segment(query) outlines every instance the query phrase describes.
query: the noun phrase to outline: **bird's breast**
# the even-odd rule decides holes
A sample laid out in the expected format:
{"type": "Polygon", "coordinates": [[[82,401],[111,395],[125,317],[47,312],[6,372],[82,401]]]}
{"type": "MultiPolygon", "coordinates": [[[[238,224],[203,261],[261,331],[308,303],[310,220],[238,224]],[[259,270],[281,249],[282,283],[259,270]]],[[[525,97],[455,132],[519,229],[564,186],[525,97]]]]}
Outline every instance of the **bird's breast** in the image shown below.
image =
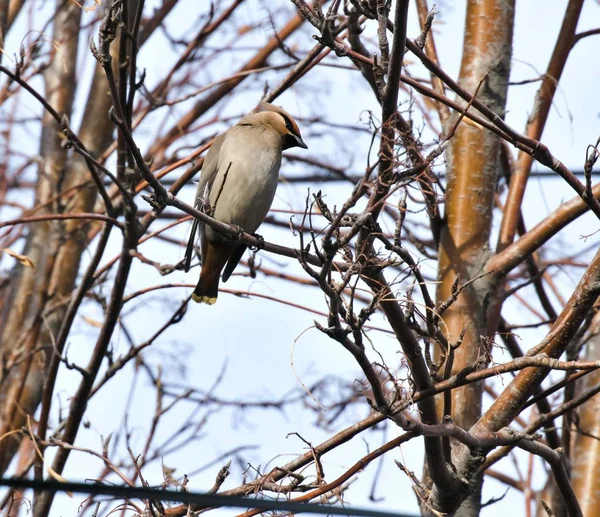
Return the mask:
{"type": "Polygon", "coordinates": [[[210,198],[211,204],[214,208],[214,217],[222,221],[240,226],[248,233],[254,233],[265,218],[273,201],[277,186],[281,161],[281,148],[256,139],[245,142],[239,138],[235,140],[236,146],[226,147],[229,142],[225,143],[220,154],[218,171],[211,189],[210,198]]]}

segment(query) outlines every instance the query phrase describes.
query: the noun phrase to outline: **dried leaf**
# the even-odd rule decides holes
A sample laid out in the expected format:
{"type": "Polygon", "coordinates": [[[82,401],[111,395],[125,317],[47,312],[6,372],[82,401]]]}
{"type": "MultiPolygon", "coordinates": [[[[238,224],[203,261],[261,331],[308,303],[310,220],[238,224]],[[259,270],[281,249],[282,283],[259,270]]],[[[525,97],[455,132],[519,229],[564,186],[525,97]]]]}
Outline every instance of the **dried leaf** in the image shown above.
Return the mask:
{"type": "Polygon", "coordinates": [[[83,320],[91,326],[98,328],[101,328],[103,324],[103,323],[99,321],[86,316],[81,316],[83,320]]]}
{"type": "Polygon", "coordinates": [[[0,252],[5,252],[5,253],[19,261],[23,266],[28,267],[35,269],[35,266],[32,260],[27,256],[19,254],[15,252],[9,248],[1,248],[0,252]]]}
{"type": "Polygon", "coordinates": [[[76,0],[71,0],[72,2],[80,8],[84,10],[84,12],[92,12],[96,10],[97,8],[101,6],[101,0],[94,0],[94,4],[96,4],[89,7],[85,6],[81,3],[80,3],[76,0]]]}
{"type": "MultiPolygon", "coordinates": [[[[46,464],[46,469],[48,473],[48,475],[58,482],[62,482],[63,483],[69,481],[61,475],[56,472],[52,467],[46,464]]],[[[70,497],[72,498],[73,496],[73,492],[68,491],[64,492],[70,497]]]]}
{"type": "Polygon", "coordinates": [[[173,480],[173,474],[175,473],[176,469],[177,468],[172,468],[167,466],[163,464],[162,467],[164,479],[167,481],[173,480]]]}
{"type": "MultiPolygon", "coordinates": [[[[68,482],[65,478],[56,472],[46,461],[44,457],[39,448],[34,435],[31,424],[31,419],[30,415],[27,415],[27,428],[29,432],[29,436],[39,457],[42,461],[46,468],[48,473],[51,477],[57,481],[62,482],[68,482]]],[[[67,491],[65,493],[72,498],[74,493],[67,491]]]]}

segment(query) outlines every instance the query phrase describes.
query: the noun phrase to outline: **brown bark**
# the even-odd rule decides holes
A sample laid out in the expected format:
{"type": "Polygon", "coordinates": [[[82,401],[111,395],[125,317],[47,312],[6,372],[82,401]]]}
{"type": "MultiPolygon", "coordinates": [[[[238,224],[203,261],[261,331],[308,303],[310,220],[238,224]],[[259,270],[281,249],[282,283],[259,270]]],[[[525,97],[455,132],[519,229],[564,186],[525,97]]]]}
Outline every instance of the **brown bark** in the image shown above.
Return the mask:
{"type": "MultiPolygon", "coordinates": [[[[497,179],[500,138],[488,130],[461,124],[450,142],[446,155],[448,167],[448,183],[445,214],[445,224],[442,230],[439,250],[439,287],[437,293],[438,304],[450,298],[457,274],[462,284],[480,275],[488,253],[494,195],[497,179]]],[[[477,91],[477,98],[501,115],[504,111],[510,66],[514,9],[513,1],[489,0],[481,2],[470,1],[467,6],[465,35],[459,85],[473,94],[477,91]]],[[[452,375],[479,361],[487,362],[490,349],[485,337],[488,333],[484,300],[488,284],[480,280],[473,283],[462,292],[443,317],[450,343],[457,343],[464,331],[462,343],[453,355],[452,375]]],[[[438,408],[443,406],[446,414],[451,407],[450,415],[456,424],[468,430],[481,416],[482,383],[475,383],[455,390],[444,399],[438,396],[438,408]]],[[[480,480],[475,480],[472,486],[473,492],[464,502],[456,515],[475,515],[479,514],[480,480]]],[[[457,113],[448,119],[445,129],[447,133],[456,121],[457,113]]]]}
{"type": "MultiPolygon", "coordinates": [[[[27,322],[41,316],[45,322],[40,331],[28,341],[30,347],[42,348],[44,352],[43,361],[32,361],[32,366],[14,373],[13,381],[5,387],[10,396],[2,390],[0,395],[19,402],[21,418],[16,418],[11,422],[7,419],[0,420],[6,428],[19,429],[27,415],[33,414],[44,396],[47,400],[47,407],[42,408],[39,435],[45,436],[49,408],[57,369],[62,350],[54,350],[52,344],[64,323],[63,319],[75,284],[83,251],[88,247],[88,232],[91,221],[71,219],[61,223],[46,222],[35,224],[29,238],[36,248],[35,255],[40,263],[49,263],[43,273],[49,278],[46,290],[40,293],[42,299],[36,311],[31,313],[28,319],[19,320],[8,304],[4,317],[12,324],[3,336],[2,345],[8,348],[12,335],[26,331],[27,322]],[[48,247],[48,235],[53,233],[56,244],[48,247]],[[50,260],[39,253],[52,250],[50,260]],[[15,388],[22,390],[19,400],[15,388]],[[47,367],[53,363],[54,367],[50,372],[47,367]],[[26,383],[20,389],[19,382],[26,383]]],[[[57,173],[42,175],[37,189],[41,188],[44,177],[55,177],[55,184],[60,182],[60,187],[55,186],[40,194],[37,200],[40,204],[50,196],[59,195],[58,203],[65,202],[59,209],[73,214],[93,212],[99,192],[91,179],[87,164],[81,155],[73,153],[69,155],[61,146],[61,131],[56,122],[46,112],[43,123],[50,136],[45,142],[48,155],[56,158],[46,160],[45,167],[53,167],[57,173]],[[75,192],[61,201],[60,192],[75,192]]],[[[102,66],[96,65],[78,137],[93,157],[100,156],[112,142],[114,127],[108,116],[108,111],[112,103],[102,66]]],[[[79,33],[77,16],[81,9],[74,6],[69,9],[70,18],[64,22],[68,29],[64,36],[70,38],[68,50],[73,51],[65,69],[62,58],[58,56],[58,67],[48,72],[46,89],[49,93],[57,85],[61,85],[62,96],[50,97],[49,102],[60,113],[68,115],[75,90],[75,79],[76,49],[79,33]]],[[[0,456],[0,466],[5,467],[16,449],[7,447],[0,456]]],[[[18,265],[25,276],[18,276],[16,281],[27,282],[34,272],[18,265]]],[[[20,310],[18,303],[29,305],[29,297],[18,295],[13,310],[20,310]]],[[[55,32],[65,28],[62,18],[57,18],[55,32]]],[[[18,283],[12,286],[12,293],[19,292],[24,284],[18,283]]],[[[49,215],[56,206],[45,211],[49,215]]]]}
{"type": "MultiPolygon", "coordinates": [[[[61,306],[63,294],[71,289],[77,273],[74,264],[60,264],[57,257],[68,233],[62,222],[45,222],[33,225],[28,237],[24,254],[32,260],[35,268],[28,268],[18,263],[1,320],[3,324],[0,345],[0,353],[9,366],[9,372],[0,385],[0,435],[22,426],[37,407],[41,398],[44,368],[52,353],[51,333],[57,324],[56,313],[52,313],[51,308],[61,306]]],[[[60,46],[60,52],[55,50],[45,76],[45,97],[55,110],[66,117],[70,116],[75,89],[78,39],[82,11],[76,4],[58,1],[53,33],[53,38],[60,46]]],[[[42,133],[40,154],[42,158],[35,198],[36,205],[48,204],[42,213],[68,210],[72,200],[58,198],[53,202],[47,203],[73,183],[68,173],[68,151],[61,146],[63,135],[59,125],[46,111],[42,118],[42,133]]],[[[0,454],[0,472],[4,472],[19,444],[18,435],[14,434],[3,444],[0,454]]]]}
{"type": "Polygon", "coordinates": [[[0,0],[0,64],[3,56],[4,46],[4,42],[6,34],[6,30],[8,25],[9,9],[9,0],[0,0]]]}
{"type": "Polygon", "coordinates": [[[20,12],[26,0],[9,0],[9,5],[7,21],[6,28],[7,33],[17,16],[20,12]]]}
{"type": "MultiPolygon", "coordinates": [[[[430,30],[427,35],[424,48],[428,57],[437,63],[438,61],[438,56],[433,31],[430,30]]],[[[427,0],[417,0],[416,3],[418,12],[419,20],[422,30],[426,25],[429,12],[429,9],[427,0]]],[[[431,72],[431,80],[433,89],[438,93],[445,96],[445,87],[443,82],[438,76],[431,72]]],[[[448,107],[442,103],[436,103],[435,106],[443,126],[450,115],[450,111],[448,107]]]]}
{"type": "MultiPolygon", "coordinates": [[[[438,302],[442,302],[451,296],[452,285],[458,273],[462,284],[480,274],[488,250],[500,139],[490,132],[464,124],[459,126],[448,148],[448,184],[446,210],[446,224],[441,234],[439,275],[441,282],[437,295],[438,302]]],[[[513,3],[504,1],[469,2],[460,84],[473,93],[479,88],[478,98],[500,114],[504,111],[512,40],[513,3]]],[[[480,337],[487,334],[485,314],[482,297],[485,293],[479,290],[476,281],[473,287],[466,289],[445,314],[443,319],[448,329],[448,339],[456,343],[465,325],[466,331],[463,342],[455,354],[453,372],[459,371],[487,354],[489,350],[480,337]]],[[[480,415],[481,386],[475,385],[457,390],[452,400],[452,418],[461,426],[470,427],[480,415]]]]}
{"type": "Polygon", "coordinates": [[[3,59],[6,35],[23,6],[24,0],[0,0],[0,64],[3,59]]]}

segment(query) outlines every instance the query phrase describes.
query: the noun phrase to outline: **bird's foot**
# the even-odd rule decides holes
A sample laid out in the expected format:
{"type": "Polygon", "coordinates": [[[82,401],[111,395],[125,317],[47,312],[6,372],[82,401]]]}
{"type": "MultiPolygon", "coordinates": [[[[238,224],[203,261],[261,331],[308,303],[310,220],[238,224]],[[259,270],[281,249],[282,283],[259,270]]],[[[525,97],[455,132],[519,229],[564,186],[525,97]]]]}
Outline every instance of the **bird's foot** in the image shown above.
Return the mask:
{"type": "Polygon", "coordinates": [[[155,213],[161,213],[167,205],[171,204],[172,199],[172,195],[169,193],[164,197],[157,193],[153,192],[152,194],[146,195],[141,196],[152,208],[155,213]]]}
{"type": "Polygon", "coordinates": [[[231,224],[231,227],[235,230],[236,234],[235,236],[231,237],[232,240],[237,243],[241,242],[242,239],[245,232],[243,228],[237,225],[231,224]]]}
{"type": "Polygon", "coordinates": [[[248,248],[252,251],[256,251],[260,250],[264,248],[265,240],[263,239],[265,238],[260,235],[256,233],[252,235],[260,242],[255,246],[251,246],[248,248]]]}

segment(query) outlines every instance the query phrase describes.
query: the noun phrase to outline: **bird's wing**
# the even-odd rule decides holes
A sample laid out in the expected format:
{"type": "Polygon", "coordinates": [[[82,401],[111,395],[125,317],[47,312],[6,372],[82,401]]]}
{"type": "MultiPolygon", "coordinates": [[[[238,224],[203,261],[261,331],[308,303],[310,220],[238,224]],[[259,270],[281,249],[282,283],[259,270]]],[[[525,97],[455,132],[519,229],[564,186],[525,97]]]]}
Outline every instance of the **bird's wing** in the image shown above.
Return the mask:
{"type": "MultiPolygon", "coordinates": [[[[215,139],[208,152],[201,170],[201,174],[197,189],[194,207],[201,211],[203,203],[207,200],[218,170],[220,150],[227,133],[223,133],[215,139]]],[[[194,219],[190,236],[186,249],[184,267],[185,272],[189,271],[194,250],[196,231],[200,232],[201,250],[203,253],[205,247],[204,238],[204,224],[197,219],[194,219]]]]}
{"type": "Polygon", "coordinates": [[[193,256],[194,248],[195,237],[199,221],[196,219],[194,219],[192,226],[191,232],[186,249],[184,257],[184,270],[186,273],[190,270],[192,257],[193,256]]]}
{"type": "Polygon", "coordinates": [[[247,244],[241,244],[236,247],[228,261],[226,266],[224,269],[222,277],[223,282],[227,282],[227,281],[243,256],[247,248],[247,244]]]}

